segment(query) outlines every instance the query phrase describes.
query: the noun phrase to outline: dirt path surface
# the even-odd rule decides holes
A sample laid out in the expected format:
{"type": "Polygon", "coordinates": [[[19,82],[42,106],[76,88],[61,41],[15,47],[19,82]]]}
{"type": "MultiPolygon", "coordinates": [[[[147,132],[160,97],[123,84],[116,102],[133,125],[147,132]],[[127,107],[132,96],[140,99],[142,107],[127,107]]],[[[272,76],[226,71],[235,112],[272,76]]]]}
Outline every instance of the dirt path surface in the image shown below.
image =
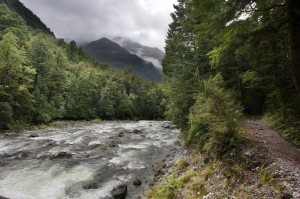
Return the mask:
{"type": "Polygon", "coordinates": [[[261,120],[257,119],[246,119],[243,126],[246,138],[254,142],[262,151],[267,158],[271,158],[273,161],[284,160],[293,166],[297,167],[300,171],[300,150],[282,138],[273,130],[269,127],[264,124],[261,120]]]}
{"type": "Polygon", "coordinates": [[[257,147],[262,150],[267,157],[273,159],[273,161],[280,160],[284,160],[294,166],[300,169],[300,150],[288,142],[278,135],[278,133],[273,130],[269,127],[264,124],[260,119],[246,119],[243,125],[244,132],[247,139],[254,142],[257,147]]]}
{"type": "Polygon", "coordinates": [[[246,119],[242,126],[246,138],[248,143],[255,148],[255,153],[261,157],[263,157],[266,164],[266,169],[275,177],[279,179],[283,182],[283,186],[288,194],[280,197],[281,198],[291,198],[300,199],[300,149],[294,146],[279,136],[279,134],[266,125],[259,119],[246,119]]]}

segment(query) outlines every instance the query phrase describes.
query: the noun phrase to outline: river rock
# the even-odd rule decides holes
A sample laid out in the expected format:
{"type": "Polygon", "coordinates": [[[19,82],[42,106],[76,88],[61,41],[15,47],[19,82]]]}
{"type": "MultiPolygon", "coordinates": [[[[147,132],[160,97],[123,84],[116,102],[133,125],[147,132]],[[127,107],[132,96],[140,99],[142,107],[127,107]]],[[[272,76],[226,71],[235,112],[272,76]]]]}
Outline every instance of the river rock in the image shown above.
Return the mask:
{"type": "Polygon", "coordinates": [[[71,158],[72,156],[72,154],[65,152],[60,152],[58,153],[53,155],[48,158],[53,159],[60,159],[71,158]]]}
{"type": "Polygon", "coordinates": [[[132,132],[135,134],[141,134],[142,132],[142,131],[138,129],[134,129],[132,132]]]}
{"type": "Polygon", "coordinates": [[[114,199],[125,199],[127,194],[127,186],[126,184],[122,184],[114,188],[111,192],[112,195],[114,199]]]}
{"type": "Polygon", "coordinates": [[[98,184],[96,182],[92,181],[87,181],[89,182],[84,182],[82,186],[83,189],[98,189],[98,184]]]}
{"type": "Polygon", "coordinates": [[[117,135],[117,137],[124,137],[126,135],[124,134],[130,133],[126,130],[124,130],[120,131],[117,135]]]}
{"type": "Polygon", "coordinates": [[[107,145],[111,148],[118,147],[119,142],[117,141],[112,141],[107,145]]]}
{"type": "Polygon", "coordinates": [[[179,140],[176,140],[174,143],[174,145],[179,146],[181,146],[181,144],[179,140]]]}
{"type": "Polygon", "coordinates": [[[136,178],[133,182],[133,185],[135,186],[139,186],[143,183],[142,182],[141,180],[136,178]]]}
{"type": "Polygon", "coordinates": [[[166,166],[165,162],[161,161],[162,162],[158,162],[155,166],[154,164],[153,171],[156,173],[160,173],[165,166],[166,166]]]}
{"type": "Polygon", "coordinates": [[[96,139],[97,139],[97,138],[89,136],[83,136],[81,139],[81,143],[85,145],[87,145],[92,141],[96,139]]]}
{"type": "Polygon", "coordinates": [[[0,195],[0,199],[9,199],[9,198],[1,196],[0,195]]]}
{"type": "Polygon", "coordinates": [[[164,123],[163,128],[170,129],[175,129],[177,127],[174,125],[169,124],[165,124],[164,123]]]}
{"type": "Polygon", "coordinates": [[[11,156],[15,156],[13,157],[19,159],[28,158],[30,156],[31,152],[29,151],[20,151],[16,153],[11,156]]]}
{"type": "Polygon", "coordinates": [[[170,124],[165,124],[164,123],[163,128],[170,129],[171,128],[170,124]]]}
{"type": "Polygon", "coordinates": [[[34,134],[30,134],[29,137],[34,138],[39,137],[38,134],[32,133],[34,134]]]}
{"type": "Polygon", "coordinates": [[[126,134],[122,131],[118,133],[117,136],[118,137],[124,137],[125,135],[126,134]]]}

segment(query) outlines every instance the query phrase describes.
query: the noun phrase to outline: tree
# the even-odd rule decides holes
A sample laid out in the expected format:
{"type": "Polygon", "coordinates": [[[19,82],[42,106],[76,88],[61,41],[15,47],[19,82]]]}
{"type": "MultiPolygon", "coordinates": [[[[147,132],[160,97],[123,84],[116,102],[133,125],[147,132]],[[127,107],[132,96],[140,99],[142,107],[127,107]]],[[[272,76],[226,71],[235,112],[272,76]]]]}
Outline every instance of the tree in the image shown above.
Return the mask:
{"type": "Polygon", "coordinates": [[[289,33],[289,37],[288,35],[289,41],[289,63],[292,77],[294,84],[295,87],[298,93],[300,100],[300,13],[299,15],[300,9],[300,2],[296,0],[287,0],[286,3],[288,19],[289,33]]]}
{"type": "Polygon", "coordinates": [[[3,116],[1,126],[7,126],[12,120],[22,120],[27,121],[31,119],[31,115],[33,110],[32,99],[32,95],[29,93],[28,88],[32,82],[31,80],[34,74],[35,74],[35,70],[29,65],[24,49],[18,45],[18,39],[13,33],[7,32],[9,33],[5,34],[2,41],[0,41],[0,102],[3,109],[3,116]]]}
{"type": "Polygon", "coordinates": [[[15,28],[22,29],[26,29],[26,24],[24,20],[16,13],[11,11],[5,4],[0,4],[0,32],[4,31],[5,29],[14,27],[15,28]]]}
{"type": "Polygon", "coordinates": [[[43,93],[47,92],[46,89],[45,84],[49,76],[49,72],[51,69],[51,63],[53,59],[53,55],[50,50],[51,49],[51,45],[47,38],[43,34],[39,34],[31,38],[30,43],[30,47],[29,51],[30,59],[31,57],[33,67],[36,69],[36,73],[34,78],[33,87],[35,89],[40,89],[42,94],[43,93]]]}

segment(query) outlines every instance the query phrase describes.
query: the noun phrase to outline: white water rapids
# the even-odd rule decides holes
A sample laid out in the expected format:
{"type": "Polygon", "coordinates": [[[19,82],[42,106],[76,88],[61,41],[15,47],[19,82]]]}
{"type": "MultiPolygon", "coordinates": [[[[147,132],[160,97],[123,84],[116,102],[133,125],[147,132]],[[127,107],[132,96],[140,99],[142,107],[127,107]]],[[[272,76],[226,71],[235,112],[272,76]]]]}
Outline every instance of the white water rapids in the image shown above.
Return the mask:
{"type": "Polygon", "coordinates": [[[29,131],[23,133],[17,136],[5,135],[0,136],[0,197],[12,199],[94,199],[108,198],[112,197],[110,191],[116,186],[121,183],[126,183],[128,187],[127,199],[133,198],[135,199],[139,196],[143,198],[143,190],[148,187],[149,183],[153,177],[154,173],[152,169],[152,165],[161,160],[171,153],[176,149],[175,142],[179,133],[176,129],[168,128],[171,124],[165,121],[140,121],[136,122],[102,122],[99,124],[83,125],[77,124],[59,128],[48,128],[43,130],[29,131]],[[142,186],[136,187],[131,183],[136,177],[142,181],[142,186]],[[85,188],[91,184],[97,187],[89,188],[85,188]]]}

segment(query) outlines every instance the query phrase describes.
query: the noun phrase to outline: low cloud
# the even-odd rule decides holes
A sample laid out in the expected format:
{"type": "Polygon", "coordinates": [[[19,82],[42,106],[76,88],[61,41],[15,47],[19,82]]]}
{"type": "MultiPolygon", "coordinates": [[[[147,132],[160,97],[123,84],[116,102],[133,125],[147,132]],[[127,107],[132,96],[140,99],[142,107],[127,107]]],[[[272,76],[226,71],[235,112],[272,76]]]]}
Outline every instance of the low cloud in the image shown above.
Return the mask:
{"type": "Polygon", "coordinates": [[[21,0],[24,5],[29,8],[40,17],[45,24],[54,32],[57,37],[64,38],[67,40],[75,40],[80,43],[87,42],[105,37],[112,38],[118,36],[129,38],[132,40],[148,46],[157,47],[163,50],[165,45],[165,39],[168,28],[168,25],[171,21],[170,13],[173,11],[173,4],[176,4],[177,0],[165,0],[161,1],[145,0],[88,0],[84,1],[80,0],[21,0]]]}

